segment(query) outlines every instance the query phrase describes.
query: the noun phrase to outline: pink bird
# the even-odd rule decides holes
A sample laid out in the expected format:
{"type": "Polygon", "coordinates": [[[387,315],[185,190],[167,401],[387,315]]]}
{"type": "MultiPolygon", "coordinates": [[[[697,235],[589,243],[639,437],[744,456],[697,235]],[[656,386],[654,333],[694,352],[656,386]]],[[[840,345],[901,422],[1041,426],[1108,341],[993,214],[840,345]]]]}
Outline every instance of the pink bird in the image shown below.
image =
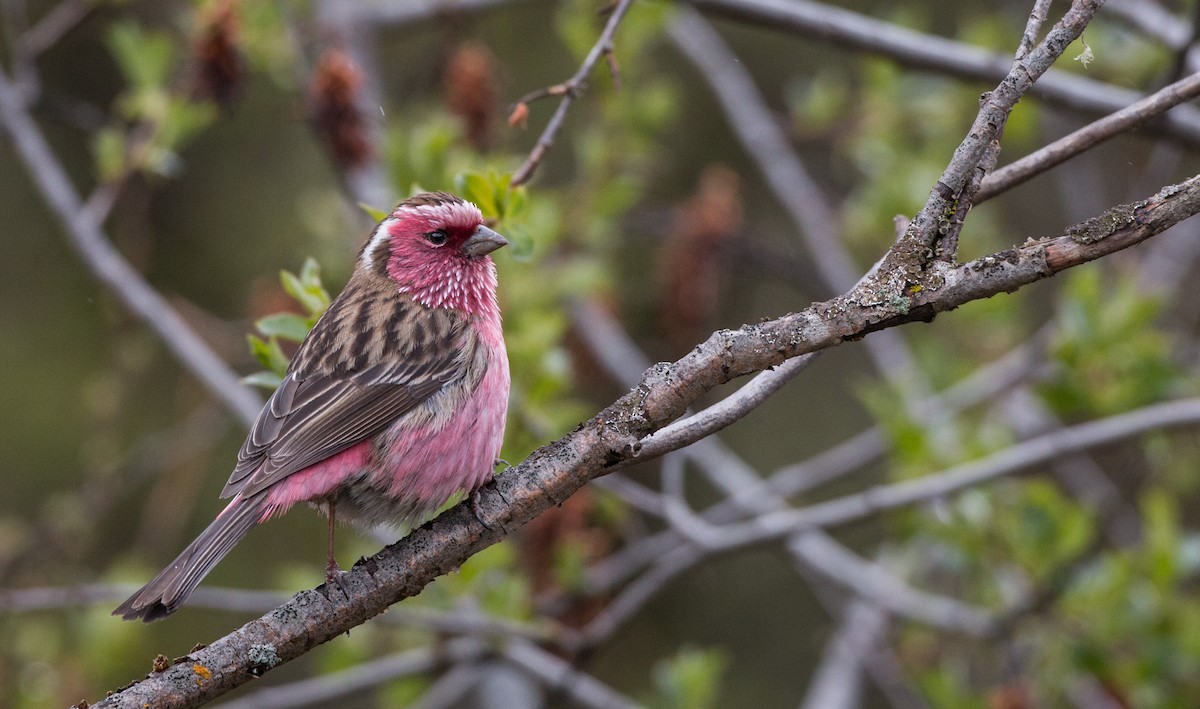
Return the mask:
{"type": "Polygon", "coordinates": [[[352,278],[300,345],[284,379],[253,424],[221,497],[233,497],[227,507],[169,566],[112,612],[126,619],[158,620],[177,610],[205,576],[253,527],[303,501],[327,510],[329,525],[328,581],[339,578],[332,545],[335,517],[365,526],[381,523],[413,523],[430,514],[458,492],[473,492],[492,477],[504,432],[510,377],[496,294],[496,268],[489,254],[508,242],[483,224],[479,208],[449,193],[424,193],[401,202],[376,228],[360,252],[352,278]]]}

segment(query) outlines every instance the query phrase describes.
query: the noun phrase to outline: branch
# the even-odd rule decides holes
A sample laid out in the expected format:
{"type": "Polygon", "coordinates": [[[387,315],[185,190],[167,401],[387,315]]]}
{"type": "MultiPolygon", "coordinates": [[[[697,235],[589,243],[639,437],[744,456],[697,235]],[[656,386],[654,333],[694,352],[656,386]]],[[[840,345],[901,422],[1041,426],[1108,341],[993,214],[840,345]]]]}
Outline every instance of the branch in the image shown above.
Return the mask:
{"type": "Polygon", "coordinates": [[[1156,39],[1170,49],[1177,51],[1186,48],[1190,31],[1180,18],[1159,3],[1153,0],[1110,0],[1106,4],[1105,11],[1124,22],[1134,29],[1156,39]]]}
{"type": "Polygon", "coordinates": [[[944,472],[904,482],[879,486],[802,509],[770,514],[740,525],[722,528],[720,536],[721,551],[765,542],[807,529],[840,525],[866,518],[884,511],[939,498],[965,488],[1049,462],[1063,455],[1117,442],[1155,430],[1200,424],[1200,399],[1194,398],[1153,405],[1136,411],[1066,428],[1017,444],[986,458],[957,466],[944,472]]]}
{"type": "MultiPolygon", "coordinates": [[[[189,659],[104,699],[100,707],[139,707],[148,702],[163,708],[193,706],[216,697],[384,612],[389,605],[418,593],[433,579],[457,568],[473,554],[503,539],[508,533],[561,502],[589,481],[639,453],[641,439],[675,419],[702,395],[735,378],[781,364],[785,360],[915,320],[929,320],[938,313],[1050,277],[1060,271],[1135,244],[1200,211],[1200,175],[1134,205],[1122,205],[1067,231],[1063,236],[1037,241],[954,268],[941,263],[930,271],[938,279],[910,297],[883,295],[876,301],[865,301],[862,291],[817,304],[801,312],[735,330],[719,331],[674,364],[659,363],[645,372],[638,386],[573,432],[533,453],[530,457],[481,489],[475,506],[463,503],[357,566],[343,577],[344,593],[301,592],[284,605],[190,655],[189,659]]],[[[783,533],[836,520],[853,519],[882,508],[880,499],[895,507],[986,478],[976,463],[957,470],[953,485],[910,482],[881,499],[876,491],[805,510],[760,518],[783,533]]],[[[1200,401],[1159,405],[1139,412],[1141,430],[1180,423],[1182,406],[1193,418],[1200,415],[1200,401]]],[[[1114,423],[1114,418],[1047,436],[1059,445],[1045,456],[1087,440],[1114,423]]],[[[1028,455],[1030,443],[1010,449],[1028,455]]]]}
{"type": "Polygon", "coordinates": [[[885,635],[889,619],[883,610],[859,599],[852,599],[844,610],[836,633],[827,643],[820,662],[806,692],[800,709],[852,709],[860,706],[862,690],[860,676],[864,660],[885,635]]]}
{"type": "Polygon", "coordinates": [[[1030,13],[1023,35],[1015,55],[1015,60],[1020,60],[1026,57],[1033,47],[1041,28],[1047,17],[1051,0],[1035,0],[1034,6],[1030,13]]]}
{"type": "MultiPolygon", "coordinates": [[[[985,95],[976,118],[967,135],[956,149],[947,168],[935,184],[924,206],[912,221],[904,240],[910,242],[905,248],[895,251],[895,255],[903,257],[906,251],[916,254],[920,264],[937,253],[946,213],[954,213],[960,199],[968,203],[973,196],[972,187],[977,188],[983,159],[1002,134],[1008,118],[1018,101],[1051,66],[1071,42],[1078,38],[1102,4],[1102,0],[1075,0],[1070,9],[1037,46],[1022,59],[1014,61],[1010,70],[993,91],[985,95]]],[[[953,262],[955,250],[947,250],[942,257],[953,262]]]]}
{"type": "MultiPolygon", "coordinates": [[[[866,561],[819,530],[807,530],[789,540],[787,548],[799,562],[889,610],[935,626],[980,636],[992,617],[988,611],[915,589],[886,571],[880,564],[866,561]]],[[[650,512],[672,523],[667,534],[703,548],[709,535],[717,531],[710,518],[724,505],[714,505],[701,516],[688,510],[684,497],[682,456],[687,456],[727,495],[726,501],[753,515],[788,508],[784,499],[770,493],[760,476],[736,455],[726,450],[715,435],[664,459],[662,470],[664,503],[650,512]],[[742,495],[745,490],[756,490],[754,495],[742,495]]],[[[801,356],[759,375],[720,402],[686,419],[681,419],[644,439],[639,460],[653,455],[655,446],[679,449],[686,441],[670,447],[674,437],[662,435],[680,427],[691,431],[698,439],[746,415],[795,372],[786,372],[785,378],[773,376],[797,363],[805,364],[812,356],[801,356]]],[[[620,383],[631,384],[649,363],[607,311],[584,302],[572,308],[577,330],[612,378],[620,383]]],[[[584,629],[586,641],[593,646],[610,636],[683,567],[676,565],[666,573],[651,571],[650,579],[615,597],[612,610],[597,617],[595,625],[584,629]]],[[[691,554],[690,559],[697,563],[701,558],[691,554]]]]}
{"type": "Polygon", "coordinates": [[[98,8],[98,4],[87,0],[62,0],[51,8],[39,21],[19,37],[18,48],[27,61],[31,61],[52,47],[68,33],[77,27],[90,14],[98,8]]]}
{"type": "MultiPolygon", "coordinates": [[[[513,175],[510,184],[515,187],[528,182],[547,152],[552,147],[557,134],[561,128],[568,110],[573,102],[581,93],[586,83],[587,78],[601,59],[613,52],[613,38],[618,25],[632,4],[632,0],[619,0],[598,40],[589,52],[578,70],[571,78],[559,85],[544,90],[546,95],[560,96],[561,100],[557,109],[543,131],[529,156],[513,175]]],[[[524,105],[525,98],[518,102],[518,107],[524,105]]]]}
{"type": "MultiPolygon", "coordinates": [[[[520,638],[571,649],[578,643],[575,631],[547,619],[525,622],[492,616],[472,609],[443,610],[422,606],[406,606],[392,609],[378,621],[385,624],[424,630],[440,634],[472,636],[482,638],[520,638]]],[[[118,602],[137,590],[138,586],[130,584],[89,584],[76,586],[0,589],[0,613],[16,613],[43,610],[50,610],[118,602]]],[[[263,613],[288,601],[288,594],[274,591],[201,586],[189,598],[189,607],[241,613],[263,613]]]]}
{"type": "Polygon", "coordinates": [[[505,659],[534,676],[553,689],[569,697],[582,706],[598,709],[634,709],[640,705],[588,674],[575,669],[571,664],[528,641],[513,641],[503,647],[500,652],[505,659]]]}
{"type": "Polygon", "coordinates": [[[1084,127],[987,176],[973,201],[977,205],[1034,177],[1073,157],[1117,135],[1164,113],[1171,108],[1200,95],[1200,72],[1178,81],[1143,99],[1084,127]]]}
{"type": "MultiPolygon", "coordinates": [[[[995,82],[1005,78],[1012,66],[1012,58],[1001,53],[983,50],[975,46],[904,28],[854,12],[808,0],[689,0],[693,6],[710,13],[762,26],[775,31],[789,31],[846,48],[887,56],[904,65],[982,82],[995,82]]],[[[1103,115],[1119,110],[1143,97],[1137,92],[1056,70],[1049,70],[1038,81],[1030,92],[1048,103],[1083,112],[1103,115]]],[[[1162,126],[1164,132],[1192,146],[1200,145],[1200,110],[1188,107],[1166,117],[1162,126]]]]}
{"type": "Polygon", "coordinates": [[[469,662],[483,658],[487,651],[486,645],[475,638],[457,638],[439,646],[424,647],[357,664],[347,669],[280,686],[261,690],[223,705],[223,709],[276,709],[283,707],[320,705],[331,706],[333,701],[398,678],[431,672],[450,663],[469,662]]]}
{"type": "Polygon", "coordinates": [[[753,77],[706,20],[697,11],[682,5],[667,29],[668,36],[676,47],[696,68],[715,94],[724,113],[729,127],[763,174],[768,187],[785,210],[813,256],[813,264],[829,292],[842,292],[856,282],[861,272],[850,257],[841,237],[838,217],[814,180],[797,157],[788,139],[756,89],[753,77]]]}
{"type": "Polygon", "coordinates": [[[828,534],[818,533],[799,533],[788,540],[787,547],[797,558],[801,559],[810,567],[851,590],[862,600],[881,609],[928,625],[978,637],[988,631],[995,616],[988,610],[912,587],[891,573],[880,563],[865,560],[832,539],[828,534]]]}
{"type": "Polygon", "coordinates": [[[99,281],[110,290],[159,337],[176,359],[232,412],[248,425],[253,422],[262,406],[261,398],[247,387],[242,385],[238,376],[188,325],[160,294],[152,288],[110,243],[97,223],[86,218],[81,202],[63,168],[30,116],[17,90],[0,71],[0,120],[49,207],[62,225],[74,247],[99,281]]]}

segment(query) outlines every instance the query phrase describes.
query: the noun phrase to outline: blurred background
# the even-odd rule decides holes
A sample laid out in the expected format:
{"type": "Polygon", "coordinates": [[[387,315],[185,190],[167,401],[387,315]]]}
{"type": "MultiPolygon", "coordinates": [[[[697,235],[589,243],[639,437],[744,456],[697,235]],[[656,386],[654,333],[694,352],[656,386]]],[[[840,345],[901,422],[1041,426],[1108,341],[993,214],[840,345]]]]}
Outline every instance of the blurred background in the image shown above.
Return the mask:
{"type": "MultiPolygon", "coordinates": [[[[303,508],[256,530],[210,575],[187,609],[150,627],[111,618],[110,609],[168,562],[223,507],[218,497],[247,428],[232,402],[207,388],[82,259],[66,223],[89,220],[217,356],[263,395],[325,298],[341,289],[377,211],[418,189],[447,189],[476,200],[513,244],[497,255],[514,386],[504,458],[516,463],[622,394],[648,362],[679,358],[716,329],[776,317],[844,292],[895,240],[893,217],[917,212],[1018,45],[1032,1],[634,2],[617,29],[612,60],[600,60],[528,186],[509,184],[560,102],[529,95],[573,76],[615,9],[601,0],[251,3],[4,0],[0,65],[87,208],[73,215],[52,210],[7,132],[0,142],[0,707],[38,707],[92,701],[150,671],[154,655],[183,656],[321,581],[325,520],[303,508]],[[829,20],[826,31],[763,14],[768,5],[829,20]]],[[[955,707],[1192,707],[1200,703],[1196,429],[1156,430],[1036,464],[955,494],[807,536],[713,554],[679,530],[678,502],[715,525],[944,471],[1096,419],[1130,416],[1197,393],[1196,223],[1187,222],[1141,246],[1036,285],[830,351],[718,440],[607,477],[390,612],[227,697],[241,706],[352,706],[955,707]]],[[[1001,165],[1192,72],[1196,2],[1113,1],[1013,114],[1004,135],[1001,165]]],[[[1043,236],[1195,174],[1200,117],[1190,106],[1102,145],[972,210],[962,236],[962,261],[1043,236]]],[[[388,537],[342,533],[337,544],[344,562],[376,552],[388,537]]],[[[1043,33],[1066,8],[1055,2],[1043,33]]]]}

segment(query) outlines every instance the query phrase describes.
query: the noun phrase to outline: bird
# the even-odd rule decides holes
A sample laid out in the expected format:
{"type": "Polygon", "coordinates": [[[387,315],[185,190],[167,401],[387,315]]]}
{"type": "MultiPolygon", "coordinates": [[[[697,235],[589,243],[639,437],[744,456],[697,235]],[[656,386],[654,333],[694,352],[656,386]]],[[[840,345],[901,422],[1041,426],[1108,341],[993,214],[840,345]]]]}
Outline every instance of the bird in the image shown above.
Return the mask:
{"type": "Polygon", "coordinates": [[[477,206],[452,194],[432,191],[404,199],[376,226],[360,250],[352,276],[299,346],[281,382],[253,423],[221,495],[231,500],[212,523],[166,568],[113,611],[113,616],[150,623],[176,611],[215,565],[254,527],[304,501],[326,512],[328,519],[327,582],[341,579],[333,548],[335,519],[363,526],[418,523],[458,493],[472,494],[493,476],[503,440],[511,379],[498,305],[496,266],[489,254],[509,243],[485,224],[477,206]]]}

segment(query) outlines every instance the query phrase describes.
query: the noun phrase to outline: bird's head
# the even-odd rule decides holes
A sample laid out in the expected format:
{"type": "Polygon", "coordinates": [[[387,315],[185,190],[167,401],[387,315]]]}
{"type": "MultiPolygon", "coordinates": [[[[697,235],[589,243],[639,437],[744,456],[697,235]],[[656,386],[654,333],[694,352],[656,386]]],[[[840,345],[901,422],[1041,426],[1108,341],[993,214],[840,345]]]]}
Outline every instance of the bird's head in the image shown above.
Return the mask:
{"type": "Polygon", "coordinates": [[[489,307],[495,308],[496,277],[494,264],[488,254],[509,243],[501,235],[483,225],[481,212],[475,205],[449,193],[436,192],[419,194],[399,203],[376,228],[360,253],[359,266],[391,279],[401,290],[428,307],[454,308],[474,315],[489,307]]]}

